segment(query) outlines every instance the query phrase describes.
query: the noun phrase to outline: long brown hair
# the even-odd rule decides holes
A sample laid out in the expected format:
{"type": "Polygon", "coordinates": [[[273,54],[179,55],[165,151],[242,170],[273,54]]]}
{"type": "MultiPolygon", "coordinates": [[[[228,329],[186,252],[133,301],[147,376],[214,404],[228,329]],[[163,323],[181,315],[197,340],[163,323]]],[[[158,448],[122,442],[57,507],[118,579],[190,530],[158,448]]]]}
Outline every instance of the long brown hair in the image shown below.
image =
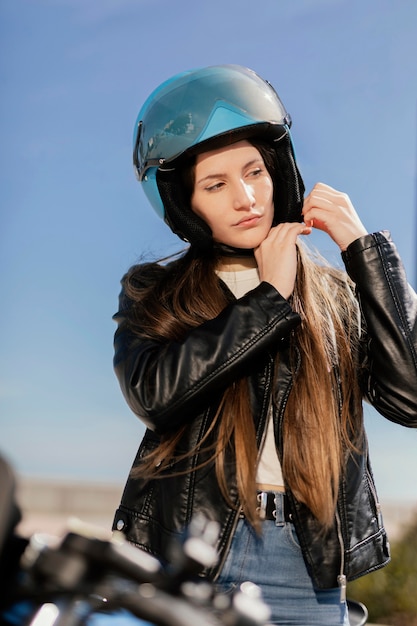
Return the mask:
{"type": "MultiPolygon", "coordinates": [[[[323,526],[328,527],[333,521],[341,474],[348,454],[355,449],[363,427],[361,397],[357,376],[357,351],[359,343],[359,310],[349,279],[344,272],[333,267],[317,254],[313,254],[299,242],[297,276],[291,302],[293,309],[301,316],[301,324],[291,338],[292,365],[294,369],[293,386],[287,402],[283,423],[283,449],[282,468],[285,485],[308,507],[323,526]]],[[[190,329],[218,315],[230,300],[215,272],[219,260],[215,253],[201,255],[191,246],[185,254],[167,264],[155,263],[132,267],[124,281],[125,294],[134,301],[129,314],[129,321],[133,330],[143,337],[162,342],[181,340],[190,329]]],[[[244,378],[237,381],[225,391],[210,428],[198,446],[200,450],[206,444],[210,449],[210,437],[215,431],[216,437],[208,463],[214,460],[217,479],[225,498],[229,499],[225,476],[225,464],[228,446],[233,442],[237,484],[241,505],[248,520],[257,528],[256,499],[256,469],[258,453],[247,382],[244,378]]],[[[177,446],[187,427],[182,427],[179,431],[163,439],[158,447],[133,470],[132,476],[150,479],[161,477],[173,458],[177,461],[195,454],[196,449],[189,450],[178,458],[177,446]],[[155,460],[162,461],[156,470],[155,460]]]]}
{"type": "MultiPolygon", "coordinates": [[[[312,259],[304,247],[299,245],[297,278],[292,300],[293,309],[300,314],[302,321],[292,340],[294,369],[298,353],[300,362],[286,407],[283,426],[284,449],[282,467],[285,482],[297,498],[308,506],[320,522],[326,526],[332,523],[340,478],[346,454],[353,449],[362,429],[361,397],[357,379],[356,357],[359,333],[357,304],[344,273],[312,259]]],[[[199,258],[190,252],[168,266],[150,265],[132,268],[125,279],[125,294],[136,302],[130,313],[130,325],[141,336],[158,341],[181,340],[190,329],[218,315],[229,301],[215,273],[216,262],[214,258],[199,258]],[[149,275],[158,276],[157,284],[149,275]]],[[[216,461],[216,475],[226,498],[227,494],[224,470],[225,452],[229,442],[234,441],[238,489],[242,506],[248,519],[256,526],[255,486],[257,451],[253,418],[245,380],[240,380],[225,391],[210,431],[217,427],[218,434],[213,456],[216,461]]],[[[184,428],[161,441],[158,447],[135,471],[137,476],[155,478],[165,469],[176,454],[176,447],[184,432],[184,428]],[[156,459],[163,461],[157,471],[154,464],[156,459]]],[[[185,456],[193,455],[196,450],[189,450],[185,456]]],[[[198,446],[204,446],[204,439],[198,446]]]]}

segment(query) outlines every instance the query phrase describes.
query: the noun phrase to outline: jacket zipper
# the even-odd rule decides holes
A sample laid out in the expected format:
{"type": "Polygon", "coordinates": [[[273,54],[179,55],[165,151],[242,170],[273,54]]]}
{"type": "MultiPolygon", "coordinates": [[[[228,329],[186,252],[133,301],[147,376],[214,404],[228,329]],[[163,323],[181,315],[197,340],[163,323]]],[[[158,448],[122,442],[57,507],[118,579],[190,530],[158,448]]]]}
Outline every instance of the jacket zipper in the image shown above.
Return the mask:
{"type": "MultiPolygon", "coordinates": [[[[338,585],[340,590],[340,602],[342,603],[346,602],[347,594],[347,577],[345,573],[345,549],[339,512],[336,510],[337,533],[341,551],[341,563],[340,572],[337,578],[338,585]]],[[[378,500],[372,480],[369,480],[370,489],[373,495],[376,509],[377,519],[379,529],[383,527],[382,518],[381,506],[378,500]]]]}
{"type": "Polygon", "coordinates": [[[259,444],[257,458],[257,465],[260,459],[266,438],[268,426],[269,419],[273,418],[271,413],[273,401],[272,397],[271,386],[272,386],[273,368],[271,361],[268,366],[268,378],[269,382],[267,390],[265,392],[265,396],[268,392],[268,397],[266,413],[265,412],[266,418],[263,427],[262,436],[259,444]]]}
{"type": "Polygon", "coordinates": [[[285,393],[278,411],[277,410],[278,422],[278,430],[279,436],[278,445],[279,457],[280,463],[282,463],[283,451],[283,447],[282,426],[283,418],[287,404],[289,395],[292,389],[294,382],[295,377],[299,371],[301,364],[301,358],[300,351],[296,345],[295,348],[297,358],[294,370],[291,375],[291,379],[286,389],[285,393]]]}
{"type": "MultiPolygon", "coordinates": [[[[340,572],[337,578],[338,585],[340,590],[340,602],[345,604],[347,597],[347,577],[345,573],[345,548],[342,530],[341,518],[338,510],[336,509],[335,515],[337,526],[337,533],[341,554],[341,559],[340,572]]],[[[341,393],[341,383],[339,370],[336,370],[336,380],[339,415],[341,417],[343,405],[341,393]]]]}
{"type": "Polygon", "coordinates": [[[344,571],[345,567],[345,553],[344,542],[341,527],[341,521],[340,516],[338,511],[336,511],[337,533],[341,551],[341,561],[340,572],[337,578],[338,585],[340,590],[340,602],[342,603],[346,602],[347,584],[347,578],[344,571]]]}
{"type": "MultiPolygon", "coordinates": [[[[342,531],[341,519],[338,510],[335,514],[337,526],[337,534],[340,547],[341,561],[340,571],[337,580],[340,591],[340,602],[342,603],[346,602],[347,594],[347,577],[345,574],[345,549],[342,531]]],[[[281,408],[280,415],[280,429],[281,431],[282,416],[285,409],[287,398],[288,400],[289,390],[288,390],[281,408]]],[[[297,350],[297,357],[296,372],[299,370],[301,358],[299,353],[297,350]]],[[[341,399],[339,393],[339,407],[341,404],[341,399]]],[[[282,446],[282,435],[280,439],[282,446]]],[[[340,386],[337,387],[340,391],[340,386]]]]}
{"type": "Polygon", "coordinates": [[[374,499],[375,506],[377,518],[378,527],[380,530],[383,526],[383,523],[381,505],[378,499],[372,475],[371,475],[367,466],[366,472],[368,479],[368,484],[371,492],[374,499]]]}

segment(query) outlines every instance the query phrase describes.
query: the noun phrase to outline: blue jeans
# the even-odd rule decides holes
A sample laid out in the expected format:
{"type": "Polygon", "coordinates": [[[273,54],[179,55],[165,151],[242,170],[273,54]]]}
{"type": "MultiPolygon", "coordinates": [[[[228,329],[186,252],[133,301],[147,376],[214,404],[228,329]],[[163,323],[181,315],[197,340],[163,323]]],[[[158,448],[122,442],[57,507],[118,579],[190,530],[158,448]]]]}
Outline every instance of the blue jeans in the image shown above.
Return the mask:
{"type": "Polygon", "coordinates": [[[271,608],[271,624],[283,625],[311,626],[315,625],[324,626],[350,625],[346,602],[340,603],[340,589],[320,590],[315,589],[306,568],[293,524],[284,520],[282,494],[278,494],[276,520],[266,520],[262,522],[262,535],[257,535],[246,519],[240,519],[228,555],[217,582],[220,591],[231,591],[245,581],[251,581],[261,588],[263,601],[271,608]]]}

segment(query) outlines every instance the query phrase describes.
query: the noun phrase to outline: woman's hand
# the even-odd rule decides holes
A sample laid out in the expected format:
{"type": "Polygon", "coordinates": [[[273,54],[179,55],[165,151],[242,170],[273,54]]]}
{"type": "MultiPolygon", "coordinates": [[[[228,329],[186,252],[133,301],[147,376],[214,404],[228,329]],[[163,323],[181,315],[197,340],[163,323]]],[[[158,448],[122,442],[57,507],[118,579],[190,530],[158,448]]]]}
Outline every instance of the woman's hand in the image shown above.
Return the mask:
{"type": "Polygon", "coordinates": [[[286,300],[292,294],[295,282],[297,266],[297,252],[296,245],[297,237],[301,234],[311,234],[311,227],[300,223],[296,222],[294,223],[286,223],[280,224],[270,230],[267,237],[263,241],[254,251],[255,258],[258,266],[260,280],[272,284],[286,300]]]}
{"type": "Polygon", "coordinates": [[[355,240],[368,233],[355,210],[347,194],[341,192],[323,183],[317,183],[306,197],[304,203],[302,212],[305,223],[310,225],[329,234],[329,235],[339,247],[343,251],[355,240]]]}

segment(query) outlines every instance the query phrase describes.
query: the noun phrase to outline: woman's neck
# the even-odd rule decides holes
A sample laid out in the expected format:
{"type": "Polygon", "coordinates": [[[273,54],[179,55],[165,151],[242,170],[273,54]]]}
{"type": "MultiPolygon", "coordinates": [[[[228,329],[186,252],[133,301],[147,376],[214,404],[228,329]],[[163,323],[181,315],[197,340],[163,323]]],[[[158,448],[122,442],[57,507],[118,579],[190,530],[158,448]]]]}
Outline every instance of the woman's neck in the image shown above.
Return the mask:
{"type": "Polygon", "coordinates": [[[253,256],[249,257],[237,257],[221,257],[218,266],[218,270],[231,272],[234,271],[241,271],[256,268],[257,266],[256,260],[253,256]]]}

